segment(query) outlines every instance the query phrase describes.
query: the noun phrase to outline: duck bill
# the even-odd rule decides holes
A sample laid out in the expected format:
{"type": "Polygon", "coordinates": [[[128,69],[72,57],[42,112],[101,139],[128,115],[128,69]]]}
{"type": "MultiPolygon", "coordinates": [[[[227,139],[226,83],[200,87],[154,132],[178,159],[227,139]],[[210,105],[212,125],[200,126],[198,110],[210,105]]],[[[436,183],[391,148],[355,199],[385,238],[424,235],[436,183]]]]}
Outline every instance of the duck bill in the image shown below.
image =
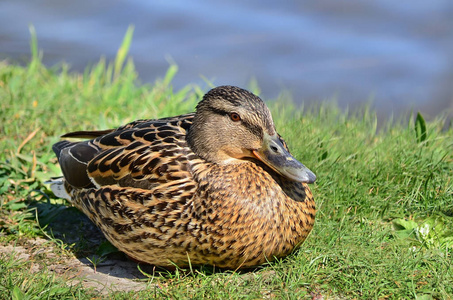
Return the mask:
{"type": "Polygon", "coordinates": [[[252,151],[257,158],[279,174],[291,180],[306,183],[314,183],[316,179],[316,175],[296,159],[287,151],[278,137],[277,134],[271,136],[265,133],[262,148],[252,151]]]}

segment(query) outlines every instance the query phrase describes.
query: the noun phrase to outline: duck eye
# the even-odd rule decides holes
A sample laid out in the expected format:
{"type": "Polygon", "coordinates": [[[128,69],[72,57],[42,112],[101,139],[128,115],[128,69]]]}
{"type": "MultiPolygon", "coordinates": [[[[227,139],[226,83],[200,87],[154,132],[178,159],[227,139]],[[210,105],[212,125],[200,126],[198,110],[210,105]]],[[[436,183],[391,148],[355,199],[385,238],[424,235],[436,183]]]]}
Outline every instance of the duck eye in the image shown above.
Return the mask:
{"type": "Polygon", "coordinates": [[[241,120],[241,116],[240,118],[239,114],[235,113],[231,113],[230,116],[231,120],[235,122],[237,122],[241,120]]]}

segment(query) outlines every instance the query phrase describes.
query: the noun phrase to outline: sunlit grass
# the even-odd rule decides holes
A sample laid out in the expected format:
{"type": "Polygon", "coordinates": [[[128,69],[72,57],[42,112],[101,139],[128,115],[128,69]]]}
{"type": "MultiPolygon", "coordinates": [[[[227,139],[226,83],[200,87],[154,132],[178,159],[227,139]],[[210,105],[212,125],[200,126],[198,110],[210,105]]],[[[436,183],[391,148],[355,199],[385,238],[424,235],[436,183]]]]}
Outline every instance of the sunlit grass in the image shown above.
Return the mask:
{"type": "MultiPolygon", "coordinates": [[[[317,219],[314,230],[302,247],[288,258],[246,273],[223,272],[215,273],[202,269],[157,274],[152,279],[160,285],[139,293],[113,293],[111,297],[122,299],[154,297],[173,298],[285,298],[294,299],[317,296],[356,298],[447,298],[453,295],[452,239],[453,235],[453,128],[445,128],[443,116],[426,123],[421,115],[379,125],[375,113],[366,107],[346,112],[329,102],[296,109],[290,102],[277,99],[269,102],[278,131],[286,140],[294,155],[316,173],[319,180],[312,186],[318,208],[317,219]]],[[[45,67],[41,64],[35,37],[32,44],[32,60],[26,68],[0,63],[0,243],[7,245],[22,239],[45,235],[41,227],[62,209],[63,200],[56,200],[43,182],[49,178],[60,174],[50,146],[68,131],[113,128],[136,119],[165,117],[193,111],[203,92],[198,86],[190,86],[174,91],[170,84],[178,69],[172,64],[165,76],[151,85],[136,85],[137,75],[132,60],[126,58],[133,31],[128,31],[117,58],[112,64],[102,60],[81,74],[71,73],[65,65],[57,69],[45,67]],[[36,220],[36,212],[29,204],[33,203],[48,203],[49,209],[40,211],[41,225],[36,220]]],[[[80,289],[76,292],[44,269],[36,274],[28,273],[29,263],[2,256],[0,263],[0,299],[25,296],[58,298],[73,297],[87,298],[93,295],[80,289]]]]}

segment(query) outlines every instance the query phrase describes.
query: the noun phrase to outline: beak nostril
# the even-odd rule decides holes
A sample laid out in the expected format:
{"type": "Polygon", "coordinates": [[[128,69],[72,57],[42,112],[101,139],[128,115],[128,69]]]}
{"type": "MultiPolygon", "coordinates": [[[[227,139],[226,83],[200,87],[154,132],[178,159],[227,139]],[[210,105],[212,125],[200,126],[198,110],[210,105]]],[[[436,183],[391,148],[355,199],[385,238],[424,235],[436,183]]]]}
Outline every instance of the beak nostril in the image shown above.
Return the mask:
{"type": "Polygon", "coordinates": [[[278,153],[278,148],[275,146],[271,145],[270,147],[273,152],[278,153]]]}

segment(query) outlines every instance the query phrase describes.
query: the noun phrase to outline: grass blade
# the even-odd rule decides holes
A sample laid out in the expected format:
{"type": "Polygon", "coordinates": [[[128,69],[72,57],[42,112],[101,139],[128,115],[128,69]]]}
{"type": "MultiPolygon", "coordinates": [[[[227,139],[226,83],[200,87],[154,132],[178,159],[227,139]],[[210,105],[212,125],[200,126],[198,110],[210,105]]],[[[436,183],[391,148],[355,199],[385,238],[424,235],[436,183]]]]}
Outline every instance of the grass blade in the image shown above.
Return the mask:
{"type": "Polygon", "coordinates": [[[415,123],[415,131],[418,144],[419,143],[421,143],[425,141],[427,137],[426,127],[426,123],[423,117],[419,111],[417,114],[417,115],[415,123]]]}
{"type": "Polygon", "coordinates": [[[132,40],[134,28],[133,24],[132,26],[131,24],[128,28],[121,45],[117,52],[114,65],[115,65],[114,70],[114,80],[118,79],[119,75],[120,75],[126,58],[129,51],[132,40]]]}

